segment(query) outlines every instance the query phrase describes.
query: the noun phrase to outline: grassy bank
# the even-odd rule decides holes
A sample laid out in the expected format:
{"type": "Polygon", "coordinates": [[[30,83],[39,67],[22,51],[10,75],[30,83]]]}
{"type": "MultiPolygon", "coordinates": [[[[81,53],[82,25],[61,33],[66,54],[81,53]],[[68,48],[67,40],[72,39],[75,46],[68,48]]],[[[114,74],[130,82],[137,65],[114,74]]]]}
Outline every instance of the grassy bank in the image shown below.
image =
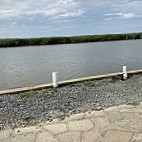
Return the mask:
{"type": "Polygon", "coordinates": [[[115,34],[99,35],[90,35],[80,36],[64,37],[56,37],[40,38],[32,38],[22,39],[18,38],[12,39],[0,39],[0,47],[8,47],[21,46],[38,45],[44,45],[61,44],[75,43],[92,42],[97,42],[106,41],[123,40],[138,39],[142,39],[142,33],[130,33],[128,34],[115,34]]]}

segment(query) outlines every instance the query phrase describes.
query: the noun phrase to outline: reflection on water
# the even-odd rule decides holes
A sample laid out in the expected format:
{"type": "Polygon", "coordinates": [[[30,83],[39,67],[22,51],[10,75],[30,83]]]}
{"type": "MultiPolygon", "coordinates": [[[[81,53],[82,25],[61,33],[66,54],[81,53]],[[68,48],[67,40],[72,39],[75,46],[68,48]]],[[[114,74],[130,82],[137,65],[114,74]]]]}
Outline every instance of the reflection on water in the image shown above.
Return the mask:
{"type": "Polygon", "coordinates": [[[142,50],[141,46],[142,44],[142,40],[132,40],[130,41],[124,41],[102,42],[94,43],[72,44],[61,45],[43,46],[34,46],[15,48],[1,48],[0,51],[0,90],[34,85],[38,84],[49,83],[51,82],[51,73],[54,71],[58,71],[59,75],[59,80],[64,80],[76,78],[89,76],[109,73],[121,71],[123,65],[127,65],[129,70],[140,69],[142,68],[142,50]]]}

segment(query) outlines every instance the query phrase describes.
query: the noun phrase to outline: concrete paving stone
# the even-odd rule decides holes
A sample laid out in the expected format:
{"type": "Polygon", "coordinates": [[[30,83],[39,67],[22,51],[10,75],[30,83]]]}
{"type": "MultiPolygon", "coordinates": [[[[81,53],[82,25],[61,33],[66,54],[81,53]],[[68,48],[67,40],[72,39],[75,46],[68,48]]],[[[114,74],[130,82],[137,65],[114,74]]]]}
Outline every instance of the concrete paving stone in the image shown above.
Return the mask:
{"type": "Polygon", "coordinates": [[[69,130],[74,130],[81,131],[85,131],[93,128],[94,126],[92,122],[90,121],[92,120],[87,119],[85,120],[73,121],[68,123],[67,125],[69,130]]]}
{"type": "Polygon", "coordinates": [[[81,140],[81,132],[74,131],[70,131],[62,134],[59,134],[58,136],[61,142],[80,142],[81,140]]]}
{"type": "Polygon", "coordinates": [[[36,142],[59,142],[57,139],[47,132],[42,132],[44,133],[40,133],[37,135],[36,142]]]}
{"type": "Polygon", "coordinates": [[[94,128],[92,129],[88,132],[84,132],[84,133],[82,137],[82,142],[96,142],[99,138],[100,140],[101,136],[98,130],[99,129],[94,128]]]}
{"type": "Polygon", "coordinates": [[[0,140],[0,142],[11,142],[11,138],[7,138],[7,139],[0,140]]]}
{"type": "Polygon", "coordinates": [[[8,129],[10,130],[6,130],[0,131],[0,141],[3,139],[5,139],[11,136],[12,132],[13,134],[12,130],[8,129]]]}
{"type": "Polygon", "coordinates": [[[106,134],[109,129],[110,131],[111,126],[107,118],[95,118],[91,120],[93,121],[92,122],[96,125],[95,126],[96,131],[100,134],[101,137],[105,135],[106,134]]]}
{"type": "Polygon", "coordinates": [[[139,116],[137,113],[123,112],[121,115],[121,117],[124,119],[118,119],[118,120],[117,122],[115,118],[114,120],[116,121],[111,121],[111,128],[117,130],[128,131],[134,133],[141,133],[142,131],[142,124],[141,126],[142,122],[142,118],[141,120],[139,116]]]}
{"type": "Polygon", "coordinates": [[[134,134],[130,142],[142,142],[142,133],[140,134],[134,134]]]}
{"type": "Polygon", "coordinates": [[[121,112],[119,113],[128,112],[134,112],[141,113],[142,111],[141,109],[134,108],[128,109],[129,108],[125,108],[118,110],[121,112]]]}
{"type": "Polygon", "coordinates": [[[108,131],[108,132],[105,137],[104,137],[99,141],[102,142],[129,142],[133,134],[128,132],[120,131],[108,131]]]}
{"type": "Polygon", "coordinates": [[[49,125],[56,123],[59,123],[59,119],[53,119],[54,120],[50,122],[48,121],[45,123],[49,125]]]}
{"type": "Polygon", "coordinates": [[[60,121],[64,123],[65,122],[66,123],[67,122],[80,120],[85,118],[85,113],[79,113],[81,114],[76,114],[69,116],[71,117],[67,117],[62,121],[60,121]]]}
{"type": "Polygon", "coordinates": [[[122,115],[124,118],[130,121],[134,121],[141,120],[139,114],[138,113],[134,111],[133,113],[131,112],[123,112],[122,115]]]}
{"type": "Polygon", "coordinates": [[[111,111],[106,112],[106,115],[110,123],[113,123],[118,122],[123,120],[124,118],[120,112],[115,110],[111,110],[111,111]]]}
{"type": "Polygon", "coordinates": [[[63,132],[67,131],[67,129],[66,124],[54,124],[52,125],[46,125],[42,128],[44,128],[49,131],[55,134],[63,133],[63,132]]]}
{"type": "Polygon", "coordinates": [[[99,127],[105,127],[109,128],[110,126],[110,124],[107,118],[93,118],[91,119],[92,121],[95,125],[95,127],[99,128],[97,127],[101,128],[99,127]]]}
{"type": "Polygon", "coordinates": [[[36,135],[32,133],[27,133],[29,134],[18,135],[14,137],[11,138],[11,142],[34,142],[35,141],[36,135]]]}
{"type": "Polygon", "coordinates": [[[92,111],[90,112],[86,112],[86,117],[85,118],[87,119],[97,117],[104,117],[105,115],[104,111],[92,111]]]}
{"type": "Polygon", "coordinates": [[[16,128],[14,131],[14,135],[16,135],[28,133],[35,133],[41,130],[39,129],[41,128],[34,126],[30,127],[20,128],[16,128]]]}

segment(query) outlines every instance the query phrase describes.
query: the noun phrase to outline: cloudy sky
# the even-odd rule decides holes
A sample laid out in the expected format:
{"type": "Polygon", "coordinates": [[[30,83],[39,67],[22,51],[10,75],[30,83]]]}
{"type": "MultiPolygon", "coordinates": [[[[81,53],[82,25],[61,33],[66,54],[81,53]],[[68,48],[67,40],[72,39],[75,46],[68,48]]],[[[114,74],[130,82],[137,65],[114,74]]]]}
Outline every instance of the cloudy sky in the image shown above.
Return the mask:
{"type": "Polygon", "coordinates": [[[17,37],[21,38],[32,37],[39,37],[60,36],[86,35],[95,34],[125,33],[136,32],[142,32],[142,0],[0,0],[0,38],[13,38],[17,37]]]}

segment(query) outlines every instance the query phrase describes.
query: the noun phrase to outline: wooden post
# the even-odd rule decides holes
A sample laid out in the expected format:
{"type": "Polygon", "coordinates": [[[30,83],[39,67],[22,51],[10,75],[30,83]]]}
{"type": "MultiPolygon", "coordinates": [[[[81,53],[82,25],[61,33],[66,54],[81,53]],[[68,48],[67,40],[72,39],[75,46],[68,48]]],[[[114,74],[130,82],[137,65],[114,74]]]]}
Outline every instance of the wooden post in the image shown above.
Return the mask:
{"type": "Polygon", "coordinates": [[[125,66],[123,66],[123,79],[126,80],[128,76],[127,73],[127,67],[125,66]]]}
{"type": "Polygon", "coordinates": [[[53,87],[55,88],[59,87],[58,86],[57,73],[58,72],[53,72],[52,75],[52,79],[53,87]]]}

